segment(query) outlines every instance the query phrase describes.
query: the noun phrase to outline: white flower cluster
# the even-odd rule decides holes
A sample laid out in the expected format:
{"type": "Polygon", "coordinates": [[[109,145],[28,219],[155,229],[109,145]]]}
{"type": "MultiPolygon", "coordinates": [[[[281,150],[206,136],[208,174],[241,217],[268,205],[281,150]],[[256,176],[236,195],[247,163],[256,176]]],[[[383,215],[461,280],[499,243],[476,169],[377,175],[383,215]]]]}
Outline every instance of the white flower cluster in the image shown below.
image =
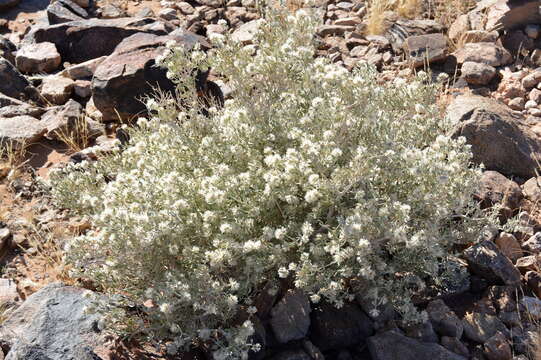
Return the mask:
{"type": "Polygon", "coordinates": [[[373,68],[361,67],[350,73],[322,58],[314,58],[312,18],[303,15],[290,19],[276,14],[265,21],[250,52],[226,37],[210,54],[174,49],[163,61],[179,85],[179,101],[165,98],[150,102],[155,116],[139,122],[138,129],[132,129],[129,147],[95,163],[79,166],[68,175],[55,173],[53,191],[58,203],[87,215],[94,225],[94,231],[78,238],[70,245],[69,258],[77,275],[90,278],[111,294],[122,294],[128,303],[152,303],[142,321],[134,315],[117,311],[111,321],[119,329],[142,332],[168,342],[172,352],[198,342],[212,345],[217,360],[245,358],[248,350],[258,350],[250,340],[254,330],[251,321],[231,326],[241,310],[249,307],[248,318],[256,311],[251,305],[265,284],[290,276],[295,286],[306,290],[314,304],[324,299],[339,306],[361,290],[377,304],[391,302],[409,321],[417,316],[410,299],[444,272],[450,246],[458,241],[474,241],[485,220],[477,217],[470,198],[480,170],[470,167],[471,152],[463,140],[446,137],[450,125],[440,119],[434,99],[434,85],[423,85],[421,80],[377,85],[373,68]],[[234,99],[204,117],[194,90],[191,69],[211,66],[224,76],[235,92],[234,99]]]}

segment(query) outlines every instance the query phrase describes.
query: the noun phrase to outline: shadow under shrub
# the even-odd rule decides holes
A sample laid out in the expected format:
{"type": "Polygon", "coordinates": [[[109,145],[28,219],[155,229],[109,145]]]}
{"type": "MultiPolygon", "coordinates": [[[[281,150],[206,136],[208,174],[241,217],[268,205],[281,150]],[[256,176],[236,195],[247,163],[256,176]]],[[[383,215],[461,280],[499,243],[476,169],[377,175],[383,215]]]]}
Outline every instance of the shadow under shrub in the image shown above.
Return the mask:
{"type": "Polygon", "coordinates": [[[399,80],[378,86],[374,69],[361,65],[351,73],[323,58],[314,58],[314,21],[305,14],[292,15],[271,14],[262,22],[253,47],[244,47],[225,36],[213,35],[215,50],[207,53],[173,48],[160,62],[178,84],[178,98],[161,97],[147,103],[156,116],[139,120],[138,128],[130,130],[131,142],[123,152],[118,151],[97,162],[73,166],[51,176],[53,193],[58,203],[90,218],[95,230],[72,241],[66,258],[73,265],[74,275],[93,279],[106,293],[120,295],[122,304],[151,304],[139,315],[116,308],[107,309],[105,320],[110,329],[127,334],[141,334],[167,343],[172,353],[196,343],[209,345],[216,359],[242,359],[253,346],[248,340],[254,331],[250,319],[239,326],[230,325],[240,308],[252,315],[257,312],[252,303],[262,284],[277,282],[279,278],[291,277],[295,286],[305,290],[314,304],[324,299],[339,307],[361,289],[372,301],[375,311],[382,303],[391,302],[406,321],[421,321],[424,315],[414,309],[410,298],[430,284],[443,285],[452,244],[474,241],[488,220],[479,215],[470,197],[481,171],[470,166],[471,153],[463,139],[452,139],[446,135],[452,124],[440,118],[435,103],[436,85],[423,85],[427,77],[422,74],[410,83],[399,80]],[[226,78],[235,93],[222,109],[212,108],[203,116],[192,78],[193,69],[211,67],[226,78]]]}

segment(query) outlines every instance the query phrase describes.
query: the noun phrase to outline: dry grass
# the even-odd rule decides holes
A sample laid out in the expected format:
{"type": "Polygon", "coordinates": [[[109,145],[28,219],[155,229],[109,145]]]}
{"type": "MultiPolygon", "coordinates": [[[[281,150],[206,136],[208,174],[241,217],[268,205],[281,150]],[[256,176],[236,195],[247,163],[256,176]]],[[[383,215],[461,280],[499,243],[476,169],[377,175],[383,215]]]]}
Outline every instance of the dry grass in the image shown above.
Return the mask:
{"type": "Polygon", "coordinates": [[[434,19],[447,28],[461,15],[466,13],[476,6],[475,0],[425,0],[425,5],[428,17],[434,19]]]}
{"type": "Polygon", "coordinates": [[[0,147],[0,180],[8,176],[15,176],[27,162],[27,144],[23,143],[18,145],[13,144],[15,143],[10,142],[0,147]]]}
{"type": "Polygon", "coordinates": [[[69,126],[64,129],[57,131],[57,135],[60,140],[68,146],[69,152],[74,153],[81,151],[86,148],[90,146],[90,131],[89,126],[83,114],[74,122],[73,126],[69,126]]]}

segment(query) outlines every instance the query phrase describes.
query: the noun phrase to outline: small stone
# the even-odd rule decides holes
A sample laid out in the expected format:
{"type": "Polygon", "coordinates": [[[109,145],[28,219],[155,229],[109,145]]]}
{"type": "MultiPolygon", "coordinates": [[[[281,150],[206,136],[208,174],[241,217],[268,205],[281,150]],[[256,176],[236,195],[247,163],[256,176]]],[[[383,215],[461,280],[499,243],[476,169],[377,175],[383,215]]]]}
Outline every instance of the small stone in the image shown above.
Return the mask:
{"type": "Polygon", "coordinates": [[[541,252],[541,232],[537,232],[521,245],[523,249],[531,254],[537,254],[541,252]]]}
{"type": "Polygon", "coordinates": [[[528,100],[525,104],[525,108],[526,110],[534,108],[535,108],[539,105],[534,101],[532,100],[528,100]]]}
{"type": "Polygon", "coordinates": [[[459,338],[462,336],[463,328],[462,322],[450,308],[441,300],[434,300],[428,304],[426,311],[433,326],[437,333],[443,336],[446,336],[459,338]]]}
{"type": "Polygon", "coordinates": [[[521,97],[518,97],[511,99],[508,104],[509,107],[514,110],[520,111],[524,109],[525,104],[525,100],[521,97]]]}
{"type": "Polygon", "coordinates": [[[537,39],[539,36],[541,28],[539,25],[535,24],[529,24],[525,27],[524,31],[528,37],[532,38],[533,39],[537,39]]]}
{"type": "Polygon", "coordinates": [[[525,87],[523,88],[529,89],[533,88],[538,85],[541,81],[541,71],[534,71],[534,72],[525,76],[521,81],[521,84],[525,87]]]}
{"type": "Polygon", "coordinates": [[[125,11],[119,7],[111,3],[103,5],[100,9],[100,17],[104,19],[115,19],[124,17],[127,15],[125,11]]]}
{"type": "Polygon", "coordinates": [[[97,68],[106,58],[106,56],[96,58],[82,63],[70,66],[64,70],[58,75],[70,78],[73,80],[90,80],[97,68]]]}
{"type": "Polygon", "coordinates": [[[464,256],[467,261],[471,271],[480,276],[494,283],[502,282],[507,285],[516,286],[520,285],[520,273],[513,265],[511,261],[505,256],[503,254],[493,242],[488,241],[484,241],[469,248],[464,251],[464,256]]]}
{"type": "Polygon", "coordinates": [[[140,18],[151,18],[155,16],[154,12],[151,8],[147,7],[144,7],[137,11],[137,12],[135,15],[135,17],[140,18]]]}
{"type": "Polygon", "coordinates": [[[42,138],[46,131],[45,126],[38,120],[29,116],[15,116],[17,117],[5,118],[0,118],[0,148],[10,143],[14,148],[24,145],[28,145],[42,138]]]}
{"type": "Polygon", "coordinates": [[[438,343],[438,337],[433,327],[431,322],[426,322],[419,324],[413,324],[408,326],[404,326],[404,329],[406,336],[419,340],[426,343],[438,343]]]}
{"type": "Polygon", "coordinates": [[[57,105],[61,105],[67,102],[71,95],[73,90],[74,81],[64,77],[54,76],[52,77],[48,77],[43,79],[41,91],[42,96],[50,102],[57,105]]]}
{"type": "Polygon", "coordinates": [[[174,5],[185,15],[190,15],[194,13],[195,11],[194,7],[189,3],[187,2],[179,2],[174,5]]]}
{"type": "Polygon", "coordinates": [[[346,18],[342,18],[335,20],[334,24],[340,26],[356,26],[360,24],[361,23],[361,19],[358,17],[344,17],[346,18]]]}
{"type": "Polygon", "coordinates": [[[303,343],[303,347],[306,352],[310,357],[313,360],[325,360],[325,358],[321,351],[310,341],[308,340],[304,340],[303,343]]]}
{"type": "Polygon", "coordinates": [[[242,25],[233,32],[231,36],[232,40],[239,42],[244,45],[252,44],[256,32],[257,32],[261,24],[261,20],[253,20],[242,25]]]}
{"type": "Polygon", "coordinates": [[[540,104],[541,102],[541,90],[535,88],[531,90],[528,96],[529,99],[534,101],[538,104],[540,104]]]}
{"type": "Polygon", "coordinates": [[[453,54],[456,58],[458,64],[462,64],[465,62],[469,61],[486,64],[495,67],[510,64],[513,60],[512,55],[504,48],[494,43],[484,42],[478,43],[467,43],[453,54]]]}
{"type": "Polygon", "coordinates": [[[507,339],[501,332],[498,332],[487,341],[484,345],[484,354],[487,360],[512,360],[512,353],[511,348],[507,339]]]}
{"type": "Polygon", "coordinates": [[[300,290],[289,290],[286,294],[271,310],[271,315],[270,324],[277,339],[280,343],[286,343],[292,340],[300,339],[305,337],[308,331],[310,324],[310,313],[311,311],[310,302],[306,294],[300,290]]]}
{"type": "Polygon", "coordinates": [[[3,307],[7,305],[11,305],[15,303],[19,300],[19,295],[17,291],[17,285],[13,280],[9,279],[2,278],[0,281],[0,307],[3,307]]]}
{"type": "Polygon", "coordinates": [[[532,255],[528,256],[522,257],[517,260],[515,265],[519,271],[524,272],[537,269],[539,267],[540,263],[539,259],[537,255],[532,255]]]}
{"type": "Polygon", "coordinates": [[[22,72],[27,73],[49,73],[55,71],[61,65],[61,57],[57,50],[55,44],[47,42],[40,43],[23,45],[17,52],[15,60],[16,67],[22,72]]]}
{"type": "Polygon", "coordinates": [[[462,74],[467,82],[474,85],[487,85],[495,77],[496,73],[496,69],[492,66],[480,63],[468,61],[463,63],[461,70],[462,74]]]}
{"type": "Polygon", "coordinates": [[[521,320],[519,312],[515,310],[516,311],[504,312],[500,312],[498,315],[499,319],[506,325],[510,327],[514,326],[518,326],[521,324],[521,320]]]}
{"type": "Polygon", "coordinates": [[[463,321],[464,331],[466,338],[481,344],[485,343],[490,338],[495,335],[498,331],[506,333],[508,332],[506,327],[496,316],[477,312],[467,313],[464,317],[463,321]]]}
{"type": "Polygon", "coordinates": [[[163,19],[166,20],[173,20],[178,18],[176,9],[171,8],[164,8],[158,12],[158,17],[163,19]]]}
{"type": "Polygon", "coordinates": [[[91,81],[87,80],[76,80],[74,84],[74,93],[78,96],[82,98],[89,98],[91,95],[91,81]]]}
{"type": "Polygon", "coordinates": [[[340,36],[344,35],[344,33],[348,32],[352,32],[354,31],[356,27],[355,26],[345,25],[323,25],[318,28],[318,34],[323,37],[325,37],[331,35],[340,36]]]}
{"type": "Polygon", "coordinates": [[[503,254],[509,258],[510,260],[514,262],[522,256],[522,249],[517,239],[511,234],[505,232],[501,232],[495,241],[496,244],[503,254]]]}

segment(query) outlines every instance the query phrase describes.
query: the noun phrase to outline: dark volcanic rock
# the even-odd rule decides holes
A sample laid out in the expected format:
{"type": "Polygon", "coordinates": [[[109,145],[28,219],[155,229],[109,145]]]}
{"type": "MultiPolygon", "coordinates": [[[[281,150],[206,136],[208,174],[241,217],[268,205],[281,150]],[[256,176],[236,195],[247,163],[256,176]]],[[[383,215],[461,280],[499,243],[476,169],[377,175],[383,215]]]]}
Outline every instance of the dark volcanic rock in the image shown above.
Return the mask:
{"type": "Polygon", "coordinates": [[[47,9],[47,14],[49,22],[51,25],[80,20],[87,19],[89,16],[86,10],[81,7],[74,2],[67,0],[57,0],[50,4],[47,9]]]}
{"type": "Polygon", "coordinates": [[[16,6],[20,3],[20,0],[0,0],[0,12],[4,11],[16,6]]]}
{"type": "Polygon", "coordinates": [[[23,38],[23,43],[31,43],[50,42],[55,44],[63,60],[72,63],[79,63],[103,56],[111,54],[119,43],[124,39],[132,35],[140,32],[161,35],[165,35],[173,29],[165,23],[150,19],[119,18],[121,19],[92,19],[68,22],[60,24],[41,27],[35,27],[23,38]]]}
{"type": "Polygon", "coordinates": [[[57,283],[48,285],[29,297],[26,301],[3,322],[0,328],[0,338],[11,346],[5,360],[27,359],[54,360],[95,360],[100,358],[92,351],[104,343],[98,329],[98,315],[92,314],[85,314],[85,307],[91,305],[91,299],[84,296],[86,290],[79,288],[66,286],[57,283]]]}
{"type": "Polygon", "coordinates": [[[464,251],[464,256],[467,261],[471,271],[492,283],[502,283],[506,285],[515,286],[520,285],[520,273],[506,256],[502,254],[498,247],[491,241],[484,241],[469,248],[464,251]]]}
{"type": "Polygon", "coordinates": [[[150,94],[157,88],[167,92],[173,92],[176,85],[166,77],[166,69],[156,66],[155,59],[166,50],[165,43],[172,40],[187,47],[191,47],[198,42],[205,46],[207,45],[201,37],[191,33],[180,35],[157,36],[150,34],[139,33],[131,36],[120,43],[114,52],[97,67],[92,82],[93,100],[96,107],[103,115],[103,120],[110,120],[117,119],[118,115],[127,120],[147,111],[141,100],[145,95],[150,94]]]}
{"type": "Polygon", "coordinates": [[[36,97],[37,91],[20,72],[16,69],[12,63],[5,59],[0,58],[0,93],[12,98],[21,99],[36,97]]]}

